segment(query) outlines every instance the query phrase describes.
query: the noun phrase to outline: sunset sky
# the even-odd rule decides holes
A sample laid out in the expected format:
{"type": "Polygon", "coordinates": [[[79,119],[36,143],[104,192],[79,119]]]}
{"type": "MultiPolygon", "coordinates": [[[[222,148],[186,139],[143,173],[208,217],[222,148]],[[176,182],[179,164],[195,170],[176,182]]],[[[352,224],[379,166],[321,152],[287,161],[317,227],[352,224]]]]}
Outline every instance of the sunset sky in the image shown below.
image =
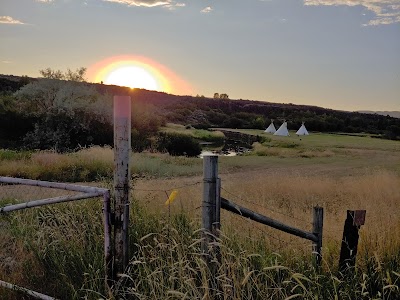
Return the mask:
{"type": "Polygon", "coordinates": [[[39,77],[39,70],[49,67],[62,70],[86,67],[90,69],[89,81],[96,81],[102,64],[122,58],[144,64],[152,75],[164,82],[158,86],[168,86],[167,93],[212,96],[215,92],[228,94],[231,99],[245,99],[287,103],[316,105],[329,108],[347,110],[400,110],[400,0],[168,0],[0,0],[0,74],[24,75],[39,77]]]}

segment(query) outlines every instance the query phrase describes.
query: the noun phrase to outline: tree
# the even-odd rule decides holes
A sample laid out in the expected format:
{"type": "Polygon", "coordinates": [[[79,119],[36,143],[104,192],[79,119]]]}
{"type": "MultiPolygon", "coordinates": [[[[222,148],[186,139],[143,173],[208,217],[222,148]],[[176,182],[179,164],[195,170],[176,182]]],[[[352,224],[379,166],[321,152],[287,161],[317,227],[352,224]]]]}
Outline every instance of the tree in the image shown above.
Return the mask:
{"type": "Polygon", "coordinates": [[[253,125],[252,123],[253,128],[258,129],[264,129],[265,127],[265,121],[264,117],[260,116],[261,117],[258,117],[253,120],[253,125]]]}
{"type": "Polygon", "coordinates": [[[69,69],[68,68],[66,72],[62,72],[61,70],[54,70],[50,68],[47,68],[39,71],[42,76],[47,79],[51,79],[66,80],[78,82],[84,82],[86,81],[85,76],[87,70],[84,66],[79,68],[75,70],[77,71],[73,71],[69,69]]]}
{"type": "Polygon", "coordinates": [[[213,99],[214,98],[215,99],[219,99],[219,93],[214,93],[213,99]]]}
{"type": "Polygon", "coordinates": [[[14,94],[18,101],[18,111],[27,116],[32,116],[37,120],[32,131],[27,133],[25,137],[26,148],[43,149],[47,149],[51,148],[60,151],[65,151],[73,149],[79,145],[83,146],[93,144],[112,143],[112,105],[111,96],[99,94],[94,87],[84,82],[80,82],[84,74],[84,68],[78,69],[77,73],[70,71],[64,74],[60,71],[54,71],[49,68],[45,70],[41,70],[42,75],[49,78],[40,79],[24,86],[14,94]],[[68,79],[68,81],[52,79],[58,77],[68,79]]]}
{"type": "Polygon", "coordinates": [[[229,99],[229,97],[225,92],[224,94],[220,94],[220,99],[229,99]]]}

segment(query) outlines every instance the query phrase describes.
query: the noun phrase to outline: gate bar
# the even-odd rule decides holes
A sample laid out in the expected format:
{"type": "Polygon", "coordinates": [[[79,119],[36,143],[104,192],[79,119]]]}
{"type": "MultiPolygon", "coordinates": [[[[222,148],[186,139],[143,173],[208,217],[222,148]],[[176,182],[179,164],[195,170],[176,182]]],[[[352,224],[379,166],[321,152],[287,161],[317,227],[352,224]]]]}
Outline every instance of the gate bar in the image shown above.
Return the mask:
{"type": "Polygon", "coordinates": [[[310,240],[314,242],[318,242],[319,238],[315,234],[293,227],[289,226],[271,218],[261,215],[246,208],[238,205],[226,199],[221,197],[221,208],[244,217],[250,218],[252,220],[285,232],[302,238],[310,240]]]}

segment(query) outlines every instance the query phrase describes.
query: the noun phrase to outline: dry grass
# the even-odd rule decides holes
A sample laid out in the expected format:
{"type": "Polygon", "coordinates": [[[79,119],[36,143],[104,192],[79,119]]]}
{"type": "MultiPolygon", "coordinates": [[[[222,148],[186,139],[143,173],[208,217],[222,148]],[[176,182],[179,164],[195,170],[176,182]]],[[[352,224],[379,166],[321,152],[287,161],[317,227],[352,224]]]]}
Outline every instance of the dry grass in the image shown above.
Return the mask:
{"type": "MultiPolygon", "coordinates": [[[[368,140],[367,148],[357,147],[345,137],[339,146],[329,149],[323,146],[270,147],[267,156],[221,157],[219,166],[222,183],[222,196],[236,203],[296,227],[311,231],[312,207],[318,204],[324,208],[323,268],[320,273],[313,269],[311,262],[311,242],[299,239],[223,211],[221,216],[222,230],[221,248],[222,264],[218,266],[217,282],[224,292],[223,299],[400,299],[399,283],[400,279],[400,213],[400,155],[394,143],[388,151],[368,140]],[[357,259],[358,270],[348,281],[338,278],[337,267],[346,209],[367,209],[366,224],[362,226],[357,259]]],[[[127,299],[212,299],[210,271],[199,256],[199,234],[202,192],[202,160],[194,158],[175,158],[163,154],[141,153],[132,156],[134,179],[132,197],[131,249],[136,249],[127,271],[128,285],[124,292],[127,299]],[[173,189],[178,189],[178,197],[169,207],[164,204],[173,189]]],[[[103,294],[102,235],[101,203],[91,201],[65,204],[0,216],[0,279],[5,279],[63,299],[97,299],[103,294]]],[[[1,175],[25,174],[29,178],[92,178],[103,179],[112,177],[112,149],[93,148],[67,155],[44,152],[21,156],[18,160],[2,160],[0,170],[1,175]]],[[[51,191],[32,189],[21,189],[17,192],[9,187],[0,187],[2,194],[1,204],[43,196],[51,191]]],[[[97,184],[111,186],[110,179],[97,184]]]]}
{"type": "MultiPolygon", "coordinates": [[[[400,218],[397,207],[400,203],[400,176],[394,172],[383,170],[366,169],[361,172],[352,176],[336,176],[302,175],[301,171],[289,174],[267,170],[257,170],[257,172],[221,174],[222,182],[222,195],[238,204],[297,227],[307,230],[311,230],[312,215],[312,207],[318,205],[324,207],[325,212],[324,235],[324,245],[338,247],[341,240],[346,210],[366,209],[367,213],[366,223],[362,228],[364,236],[398,237],[400,218]],[[385,230],[390,228],[398,230],[385,230]]],[[[181,179],[168,179],[138,180],[135,184],[135,195],[141,204],[149,208],[156,213],[168,214],[168,209],[164,204],[168,194],[172,189],[180,187],[177,199],[171,207],[172,212],[183,211],[193,218],[199,218],[201,199],[201,177],[181,179]]],[[[223,213],[222,223],[224,229],[241,228],[238,232],[250,237],[256,228],[255,238],[263,232],[278,238],[283,241],[270,241],[279,248],[287,242],[306,245],[305,249],[309,252],[310,244],[296,238],[292,238],[283,233],[260,226],[229,213],[223,213]]],[[[380,238],[373,251],[378,250],[383,247],[384,238],[380,238]]],[[[400,249],[400,238],[396,244],[400,249]]]]}

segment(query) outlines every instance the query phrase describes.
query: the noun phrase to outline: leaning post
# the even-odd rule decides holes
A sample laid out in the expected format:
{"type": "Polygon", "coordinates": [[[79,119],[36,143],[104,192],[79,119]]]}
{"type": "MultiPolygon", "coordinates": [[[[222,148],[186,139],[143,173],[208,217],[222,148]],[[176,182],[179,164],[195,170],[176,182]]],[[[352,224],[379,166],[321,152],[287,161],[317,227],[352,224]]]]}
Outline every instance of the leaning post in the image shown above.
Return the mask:
{"type": "Polygon", "coordinates": [[[128,247],[129,237],[128,233],[129,219],[129,202],[130,180],[130,169],[131,133],[131,96],[114,96],[114,199],[114,252],[113,279],[118,281],[118,276],[124,272],[128,264],[128,247]]]}
{"type": "Polygon", "coordinates": [[[317,237],[317,241],[313,242],[313,252],[315,259],[314,259],[316,267],[318,267],[321,265],[322,255],[322,247],[323,225],[323,208],[318,206],[317,206],[313,208],[313,231],[312,229],[313,234],[317,237]]]}
{"type": "Polygon", "coordinates": [[[355,266],[358,245],[359,235],[359,230],[361,226],[365,224],[366,210],[347,210],[347,217],[345,221],[340,255],[339,264],[339,269],[341,274],[344,275],[347,273],[351,273],[351,271],[355,266]]]}

